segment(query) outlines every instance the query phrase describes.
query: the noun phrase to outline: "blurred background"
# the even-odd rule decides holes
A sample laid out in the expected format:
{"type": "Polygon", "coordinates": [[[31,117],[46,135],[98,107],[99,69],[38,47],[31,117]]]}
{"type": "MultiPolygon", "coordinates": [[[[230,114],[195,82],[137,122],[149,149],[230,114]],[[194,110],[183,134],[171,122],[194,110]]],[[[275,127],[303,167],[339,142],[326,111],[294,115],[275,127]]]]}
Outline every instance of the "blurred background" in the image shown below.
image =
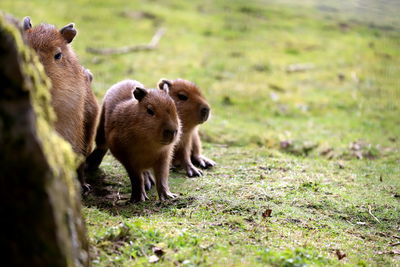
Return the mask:
{"type": "Polygon", "coordinates": [[[386,144],[400,132],[399,113],[399,56],[400,2],[395,0],[307,1],[274,0],[247,1],[121,1],[45,1],[1,0],[0,9],[16,16],[20,19],[29,14],[34,25],[45,21],[60,27],[74,21],[79,34],[72,44],[84,66],[94,73],[93,87],[99,100],[111,85],[122,79],[129,78],[139,80],[148,87],[154,87],[159,78],[164,77],[172,79],[179,77],[194,81],[202,88],[213,107],[213,121],[204,125],[203,134],[207,141],[232,145],[253,145],[278,149],[284,140],[300,144],[300,151],[303,146],[321,152],[330,146],[343,147],[361,138],[368,143],[386,144]],[[94,55],[87,52],[87,48],[113,48],[148,43],[159,27],[165,28],[166,32],[160,41],[158,49],[146,52],[137,52],[120,55],[94,55]]]}

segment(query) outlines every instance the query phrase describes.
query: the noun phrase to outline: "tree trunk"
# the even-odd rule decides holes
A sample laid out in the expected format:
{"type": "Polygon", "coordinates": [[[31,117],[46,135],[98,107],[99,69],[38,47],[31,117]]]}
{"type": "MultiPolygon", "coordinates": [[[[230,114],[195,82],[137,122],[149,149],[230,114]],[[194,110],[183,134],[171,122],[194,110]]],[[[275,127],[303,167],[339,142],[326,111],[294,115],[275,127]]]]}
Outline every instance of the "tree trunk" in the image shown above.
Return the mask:
{"type": "Polygon", "coordinates": [[[58,136],[53,127],[55,116],[50,104],[50,84],[36,56],[23,42],[17,20],[0,12],[0,192],[1,252],[2,256],[1,261],[3,266],[89,266],[88,245],[84,223],[81,213],[80,193],[75,171],[79,162],[68,143],[58,136]]]}

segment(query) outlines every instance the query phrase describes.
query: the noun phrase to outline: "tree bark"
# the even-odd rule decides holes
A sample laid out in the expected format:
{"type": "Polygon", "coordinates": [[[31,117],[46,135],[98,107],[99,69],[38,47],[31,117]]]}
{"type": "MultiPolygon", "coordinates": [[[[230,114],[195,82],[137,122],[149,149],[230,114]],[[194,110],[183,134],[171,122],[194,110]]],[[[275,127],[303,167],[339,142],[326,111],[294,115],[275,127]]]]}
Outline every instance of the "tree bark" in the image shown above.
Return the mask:
{"type": "Polygon", "coordinates": [[[0,199],[1,243],[2,265],[7,266],[89,266],[88,244],[84,222],[81,215],[80,193],[75,171],[79,162],[68,143],[58,136],[53,127],[55,116],[50,104],[50,84],[36,56],[24,43],[17,21],[13,18],[0,12],[0,199]]]}

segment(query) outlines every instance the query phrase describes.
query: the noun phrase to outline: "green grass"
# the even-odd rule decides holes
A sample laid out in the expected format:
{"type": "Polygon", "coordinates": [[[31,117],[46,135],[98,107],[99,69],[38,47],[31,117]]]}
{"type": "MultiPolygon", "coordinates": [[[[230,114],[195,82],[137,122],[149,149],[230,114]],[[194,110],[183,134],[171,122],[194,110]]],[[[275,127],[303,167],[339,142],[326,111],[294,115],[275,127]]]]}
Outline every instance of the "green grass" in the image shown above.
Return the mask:
{"type": "Polygon", "coordinates": [[[170,174],[171,191],[180,195],[176,200],[159,203],[153,188],[149,202],[125,205],[130,193],[129,179],[120,164],[108,154],[101,166],[101,172],[90,179],[95,190],[84,199],[84,212],[92,248],[93,266],[124,266],[147,265],[155,247],[159,247],[163,254],[154,265],[167,266],[244,266],[363,265],[398,266],[400,261],[399,247],[389,245],[399,241],[400,228],[400,24],[396,18],[370,23],[341,11],[326,12],[312,4],[277,3],[273,1],[128,1],[42,1],[2,0],[0,9],[21,18],[29,14],[34,24],[44,21],[61,26],[74,21],[79,33],[73,44],[82,64],[91,70],[95,76],[93,87],[99,100],[111,85],[124,78],[136,79],[153,88],[161,77],[174,79],[180,77],[194,81],[201,87],[212,105],[213,118],[202,127],[205,155],[217,161],[218,166],[201,178],[187,179],[182,172],[170,174]],[[157,50],[114,56],[96,56],[86,52],[87,47],[117,47],[148,42],[160,25],[167,30],[157,50]],[[286,69],[290,64],[311,63],[314,67],[308,71],[288,73],[286,69]],[[340,261],[336,254],[336,249],[347,255],[340,261]],[[267,209],[272,211],[270,216],[264,216],[267,209]]]}

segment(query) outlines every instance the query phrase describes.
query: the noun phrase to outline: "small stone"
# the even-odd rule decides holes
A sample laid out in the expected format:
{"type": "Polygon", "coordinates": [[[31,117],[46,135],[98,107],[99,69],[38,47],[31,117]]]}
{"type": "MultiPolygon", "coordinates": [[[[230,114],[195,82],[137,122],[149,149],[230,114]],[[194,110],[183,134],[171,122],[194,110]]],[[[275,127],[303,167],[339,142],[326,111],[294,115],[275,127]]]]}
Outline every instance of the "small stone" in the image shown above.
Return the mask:
{"type": "Polygon", "coordinates": [[[152,248],[153,253],[154,253],[158,256],[162,256],[164,253],[165,255],[165,253],[162,248],[158,247],[157,248],[156,246],[152,248]]]}
{"type": "Polygon", "coordinates": [[[343,162],[339,161],[338,164],[338,165],[340,169],[344,169],[345,166],[343,162]]]}
{"type": "Polygon", "coordinates": [[[153,256],[148,257],[148,262],[151,263],[155,263],[159,261],[159,257],[155,256],[157,255],[151,255],[153,256]]]}

